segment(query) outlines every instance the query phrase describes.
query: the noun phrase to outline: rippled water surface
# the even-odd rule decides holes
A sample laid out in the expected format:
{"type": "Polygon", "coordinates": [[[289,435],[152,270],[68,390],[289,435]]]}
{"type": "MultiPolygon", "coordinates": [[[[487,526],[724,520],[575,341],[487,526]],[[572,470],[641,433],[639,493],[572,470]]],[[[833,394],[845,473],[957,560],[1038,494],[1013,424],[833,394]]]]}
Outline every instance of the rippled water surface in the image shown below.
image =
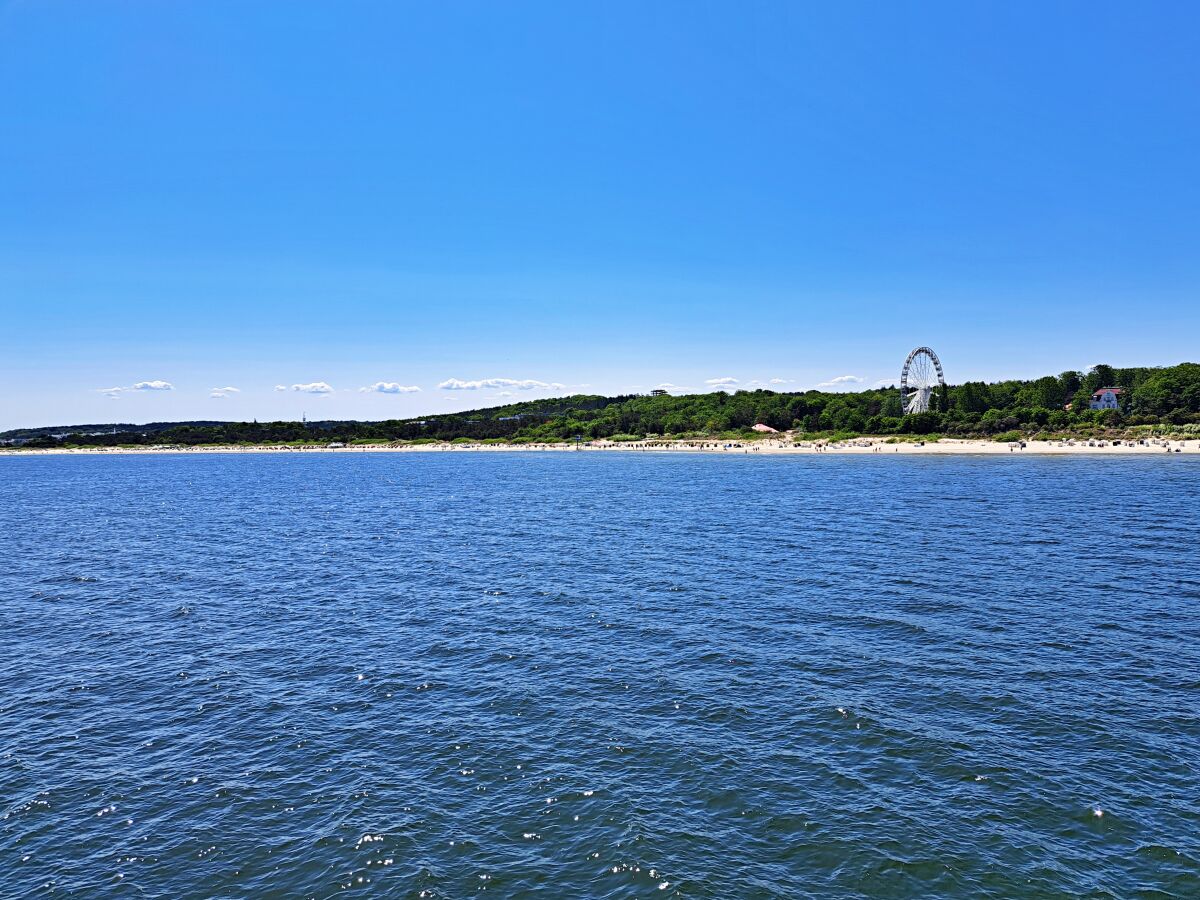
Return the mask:
{"type": "Polygon", "coordinates": [[[0,895],[164,897],[523,895],[621,897],[1200,895],[1200,462],[1190,459],[801,458],[455,453],[449,454],[19,457],[0,460],[0,895]]]}

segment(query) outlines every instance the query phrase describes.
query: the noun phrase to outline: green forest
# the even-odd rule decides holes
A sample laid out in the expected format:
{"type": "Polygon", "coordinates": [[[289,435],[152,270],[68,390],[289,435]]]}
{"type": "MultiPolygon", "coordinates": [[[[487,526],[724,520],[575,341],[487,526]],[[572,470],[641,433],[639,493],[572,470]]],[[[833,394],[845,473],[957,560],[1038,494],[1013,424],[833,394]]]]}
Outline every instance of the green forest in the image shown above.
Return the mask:
{"type": "Polygon", "coordinates": [[[0,438],[27,447],[169,444],[356,443],[457,441],[538,442],[607,439],[728,437],[750,438],[755,423],[797,433],[797,438],[905,435],[963,437],[1022,435],[1030,438],[1119,434],[1150,426],[1191,433],[1200,432],[1200,364],[1186,363],[1169,367],[1115,368],[1101,364],[1084,373],[1069,371],[1036,379],[952,385],[935,398],[933,411],[902,417],[899,390],[895,386],[851,393],[746,391],[670,396],[629,395],[613,397],[578,395],[421,418],[380,421],[157,423],[151,426],[78,426],[10,431],[0,438]],[[1092,392],[1105,386],[1122,388],[1119,410],[1090,410],[1092,392]]]}

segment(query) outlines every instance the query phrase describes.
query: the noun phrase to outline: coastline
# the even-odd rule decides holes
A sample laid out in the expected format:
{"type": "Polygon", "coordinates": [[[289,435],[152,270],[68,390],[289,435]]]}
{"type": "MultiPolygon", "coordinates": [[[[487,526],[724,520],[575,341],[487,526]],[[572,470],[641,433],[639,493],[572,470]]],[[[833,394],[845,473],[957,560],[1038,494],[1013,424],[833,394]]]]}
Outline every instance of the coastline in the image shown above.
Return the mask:
{"type": "Polygon", "coordinates": [[[977,439],[943,439],[933,442],[906,442],[888,443],[886,438],[860,438],[843,442],[794,442],[790,440],[766,439],[750,441],[683,440],[679,441],[653,440],[622,442],[598,441],[578,445],[570,443],[491,444],[479,443],[448,443],[405,445],[371,444],[344,446],[230,445],[111,447],[34,449],[0,448],[0,457],[53,455],[228,454],[283,453],[319,454],[326,453],[436,453],[476,452],[576,452],[719,453],[782,455],[942,455],[955,454],[978,455],[1161,455],[1165,453],[1200,454],[1200,439],[1176,440],[1158,438],[1141,441],[1116,441],[1096,440],[1000,442],[977,439]]]}

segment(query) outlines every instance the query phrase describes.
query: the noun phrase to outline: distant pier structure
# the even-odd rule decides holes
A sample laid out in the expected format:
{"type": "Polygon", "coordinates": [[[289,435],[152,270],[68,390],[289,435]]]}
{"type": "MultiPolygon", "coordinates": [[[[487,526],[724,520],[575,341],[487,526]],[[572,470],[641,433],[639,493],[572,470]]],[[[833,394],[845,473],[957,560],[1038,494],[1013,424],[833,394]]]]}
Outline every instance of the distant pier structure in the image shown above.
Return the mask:
{"type": "Polygon", "coordinates": [[[902,370],[900,393],[901,407],[904,415],[927,412],[934,408],[934,397],[940,402],[945,397],[945,384],[942,366],[935,352],[929,346],[916,347],[908,356],[902,370]]]}

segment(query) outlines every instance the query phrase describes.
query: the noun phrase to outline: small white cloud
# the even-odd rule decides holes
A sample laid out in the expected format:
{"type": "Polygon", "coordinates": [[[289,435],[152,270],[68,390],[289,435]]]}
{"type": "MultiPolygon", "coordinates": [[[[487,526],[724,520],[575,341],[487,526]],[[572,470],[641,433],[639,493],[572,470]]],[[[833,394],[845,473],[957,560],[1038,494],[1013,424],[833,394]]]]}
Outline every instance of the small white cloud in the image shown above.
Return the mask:
{"type": "Polygon", "coordinates": [[[855,385],[863,383],[865,379],[861,377],[850,375],[844,375],[835,377],[825,382],[820,383],[816,386],[819,388],[836,390],[841,389],[845,389],[855,385]]]}
{"type": "Polygon", "coordinates": [[[274,387],[274,391],[278,392],[287,391],[288,389],[286,385],[280,384],[276,384],[274,387]]]}
{"type": "Polygon", "coordinates": [[[120,386],[98,389],[98,392],[112,399],[116,399],[123,393],[133,391],[167,391],[174,390],[174,386],[168,382],[160,380],[138,382],[130,386],[120,386]]]}
{"type": "Polygon", "coordinates": [[[710,386],[729,386],[739,384],[738,379],[731,377],[720,377],[708,379],[704,382],[710,386]]]}
{"type": "Polygon", "coordinates": [[[522,380],[505,378],[491,378],[467,381],[455,378],[450,378],[438,384],[438,389],[452,391],[489,389],[493,388],[514,388],[518,390],[562,390],[566,385],[557,382],[549,383],[533,379],[526,379],[522,380]]]}
{"type": "Polygon", "coordinates": [[[306,384],[293,384],[291,388],[292,391],[318,395],[333,393],[334,389],[328,384],[324,382],[314,382],[306,384]]]}
{"type": "Polygon", "coordinates": [[[791,381],[786,379],[776,377],[769,380],[769,383],[773,385],[779,385],[791,383],[791,381]]]}
{"type": "Polygon", "coordinates": [[[230,394],[240,393],[240,389],[232,386],[227,386],[225,387],[215,387],[211,389],[209,397],[214,398],[222,398],[226,397],[230,394]]]}
{"type": "Polygon", "coordinates": [[[516,396],[515,392],[509,391],[502,391],[495,396],[498,398],[508,398],[516,396]]]}
{"type": "Polygon", "coordinates": [[[420,392],[421,388],[417,386],[408,386],[395,382],[385,382],[381,381],[369,386],[361,387],[359,391],[365,393],[373,392],[377,393],[396,394],[420,392]]]}
{"type": "Polygon", "coordinates": [[[690,390],[688,387],[681,386],[670,383],[662,383],[655,386],[654,390],[664,390],[672,393],[683,392],[690,390]]]}
{"type": "Polygon", "coordinates": [[[884,378],[876,381],[872,386],[876,388],[891,387],[897,386],[897,380],[893,378],[884,378]]]}

